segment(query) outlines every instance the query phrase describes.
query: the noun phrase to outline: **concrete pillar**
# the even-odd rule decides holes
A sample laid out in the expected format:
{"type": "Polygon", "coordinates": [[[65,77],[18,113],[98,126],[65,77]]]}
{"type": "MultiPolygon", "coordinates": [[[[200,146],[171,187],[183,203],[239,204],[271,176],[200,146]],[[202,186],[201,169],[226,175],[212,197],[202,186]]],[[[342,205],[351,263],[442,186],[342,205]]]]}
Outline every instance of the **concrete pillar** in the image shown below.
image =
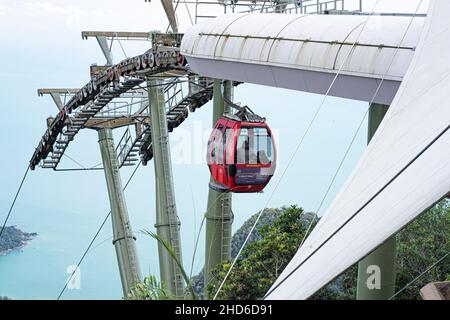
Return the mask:
{"type": "MultiPolygon", "coordinates": [[[[205,297],[207,296],[206,288],[211,278],[211,272],[216,266],[222,262],[231,260],[231,249],[232,227],[233,218],[232,209],[232,198],[231,193],[220,193],[209,188],[208,203],[207,210],[205,215],[206,221],[205,263],[204,271],[205,297]]],[[[232,101],[233,93],[233,87],[230,81],[226,81],[222,87],[222,80],[215,80],[214,85],[213,108],[213,127],[224,112],[230,111],[224,100],[224,93],[228,100],[232,101]]]]}
{"type": "MultiPolygon", "coordinates": [[[[395,235],[358,263],[357,300],[387,300],[394,294],[395,288],[395,268],[396,246],[396,240],[395,235]]],[[[382,121],[389,107],[388,105],[372,104],[369,110],[368,143],[375,133],[379,125],[382,121]]]]}
{"type": "MultiPolygon", "coordinates": [[[[151,135],[152,139],[153,157],[155,171],[156,195],[156,226],[157,234],[171,246],[179,260],[182,261],[182,257],[180,241],[180,222],[178,218],[176,207],[172,171],[168,133],[163,86],[161,80],[148,80],[147,82],[150,107],[151,135]]],[[[161,279],[165,284],[170,293],[181,299],[184,295],[184,282],[181,271],[174,260],[163,246],[164,245],[158,244],[160,272],[161,279]]]]}
{"type": "Polygon", "coordinates": [[[113,243],[115,247],[124,296],[125,297],[135,285],[139,282],[141,278],[134,237],[129,219],[117,160],[112,133],[112,129],[108,128],[98,130],[100,148],[109,196],[111,211],[111,217],[113,228],[113,243]]]}

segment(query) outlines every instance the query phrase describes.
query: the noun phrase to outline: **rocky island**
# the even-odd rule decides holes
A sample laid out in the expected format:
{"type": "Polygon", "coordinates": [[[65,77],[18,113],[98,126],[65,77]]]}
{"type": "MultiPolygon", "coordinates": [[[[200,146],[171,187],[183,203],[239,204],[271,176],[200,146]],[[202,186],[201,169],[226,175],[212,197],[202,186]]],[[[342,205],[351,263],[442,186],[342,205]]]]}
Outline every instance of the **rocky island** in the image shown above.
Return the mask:
{"type": "Polygon", "coordinates": [[[4,255],[13,250],[22,248],[30,240],[38,235],[35,233],[27,233],[20,230],[15,226],[9,226],[4,229],[1,236],[0,241],[0,256],[4,255]]]}

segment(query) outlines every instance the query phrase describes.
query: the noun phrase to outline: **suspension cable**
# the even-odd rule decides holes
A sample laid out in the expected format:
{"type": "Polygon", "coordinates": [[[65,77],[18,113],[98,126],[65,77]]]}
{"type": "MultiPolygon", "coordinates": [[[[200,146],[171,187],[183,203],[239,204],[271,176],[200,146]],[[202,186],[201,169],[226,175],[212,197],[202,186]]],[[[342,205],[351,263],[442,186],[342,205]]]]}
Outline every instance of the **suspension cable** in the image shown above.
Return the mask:
{"type": "Polygon", "coordinates": [[[353,214],[336,230],[310,254],[300,263],[283,279],[272,289],[263,297],[265,298],[273,292],[292,275],[297,270],[307,261],[320,249],[341,230],[361,212],[365,208],[388,187],[419,158],[443,136],[450,130],[450,124],[445,128],[426,146],[410,161],[400,170],[384,185],[353,214]]]}
{"type": "Polygon", "coordinates": [[[324,105],[326,100],[338,77],[342,71],[359,39],[366,26],[373,14],[375,9],[378,4],[380,0],[377,0],[373,6],[372,10],[363,23],[357,26],[362,26],[362,27],[358,35],[347,54],[345,58],[332,81],[325,94],[320,104],[308,125],[306,130],[302,136],[281,176],[270,195],[264,207],[258,214],[257,218],[254,223],[231,265],[229,269],[221,283],[213,299],[215,301],[219,293],[226,281],[229,275],[233,269],[237,261],[249,239],[255,228],[260,219],[263,212],[267,207],[288,169],[292,163],[294,158],[303,144],[305,138],[309,132],[313,125],[317,117],[324,105]]]}
{"type": "Polygon", "coordinates": [[[18,190],[17,190],[7,215],[5,219],[1,229],[0,230],[0,240],[6,225],[10,217],[14,207],[17,199],[19,195],[23,185],[30,170],[30,169],[28,166],[27,168],[19,186],[18,190]]]}
{"type": "Polygon", "coordinates": [[[363,125],[371,107],[375,100],[393,64],[402,44],[404,41],[413,23],[414,19],[417,15],[423,0],[420,1],[411,19],[403,36],[396,49],[388,67],[376,89],[369,103],[369,106],[366,110],[346,150],[331,180],[323,197],[322,198],[316,211],[316,215],[314,215],[301,242],[299,248],[303,245],[316,219],[319,215],[319,211],[320,211],[342,167],[363,125]]]}
{"type": "Polygon", "coordinates": [[[420,274],[398,291],[387,300],[391,300],[394,298],[409,287],[413,284],[424,275],[430,271],[434,268],[448,256],[450,255],[450,251],[449,250],[446,254],[434,263],[431,265],[420,274]]]}
{"type": "MultiPolygon", "coordinates": [[[[345,225],[349,222],[369,203],[374,199],[416,160],[444,134],[448,131],[449,126],[440,133],[440,135],[429,144],[410,162],[401,170],[371,198],[339,228],[319,246],[319,247],[297,266],[271,290],[264,296],[264,298],[268,296],[273,292],[286,280],[300,267],[320,248],[334,236],[345,225]]],[[[382,84],[394,61],[402,42],[404,41],[415,17],[416,17],[423,0],[420,0],[414,14],[411,19],[400,43],[388,68],[374,94],[363,118],[357,129],[353,138],[348,147],[343,159],[342,159],[337,171],[333,177],[332,181],[327,190],[325,195],[320,204],[319,208],[321,208],[326,197],[333,184],[340,169],[355,139],[357,134],[361,127],[364,120],[367,115],[371,105],[378,94],[382,84]]],[[[301,248],[315,220],[316,216],[314,216],[300,245],[301,248]]]]}
{"type": "MultiPolygon", "coordinates": [[[[180,0],[177,0],[176,4],[173,11],[175,18],[176,19],[177,19],[175,15],[176,13],[176,11],[178,7],[180,0]]],[[[168,33],[170,28],[171,28],[171,24],[169,23],[166,29],[166,33],[168,33]]],[[[191,26],[192,24],[192,18],[191,18],[189,10],[188,11],[189,17],[191,21],[191,26]]],[[[187,6],[185,2],[186,7],[187,9],[187,6]]]]}
{"type": "MultiPolygon", "coordinates": [[[[84,259],[88,253],[91,249],[91,248],[98,236],[111,214],[111,211],[109,211],[96,232],[93,237],[89,244],[85,250],[76,266],[59,294],[57,298],[57,300],[61,300],[60,299],[67,288],[68,285],[79,268],[84,259]]],[[[137,165],[123,188],[124,192],[140,166],[141,162],[137,165]]]]}
{"type": "Polygon", "coordinates": [[[70,156],[66,153],[62,153],[64,154],[62,155],[66,157],[74,163],[78,165],[80,168],[84,169],[88,168],[82,164],[78,161],[74,159],[74,158],[70,156]]]}

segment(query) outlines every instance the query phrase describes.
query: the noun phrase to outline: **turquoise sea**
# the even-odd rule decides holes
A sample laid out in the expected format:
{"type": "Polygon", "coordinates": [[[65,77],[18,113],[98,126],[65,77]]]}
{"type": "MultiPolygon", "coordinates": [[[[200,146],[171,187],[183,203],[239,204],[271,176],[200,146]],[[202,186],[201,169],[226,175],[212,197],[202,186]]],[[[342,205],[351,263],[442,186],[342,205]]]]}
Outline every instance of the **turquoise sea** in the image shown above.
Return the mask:
{"type": "MultiPolygon", "coordinates": [[[[103,171],[85,172],[56,172],[38,169],[29,174],[8,225],[14,225],[26,232],[35,232],[39,235],[25,247],[0,258],[0,296],[8,296],[14,299],[56,299],[68,278],[67,270],[78,261],[109,210],[109,204],[103,171]]],[[[260,106],[254,110],[268,117],[270,126],[278,135],[279,166],[272,181],[263,193],[233,195],[234,230],[240,227],[247,218],[262,209],[264,205],[273,208],[297,203],[308,211],[315,211],[359,122],[364,115],[367,105],[335,98],[328,100],[317,122],[276,191],[272,193],[299,140],[321,100],[320,96],[300,94],[292,91],[246,85],[236,89],[236,101],[247,101],[251,106],[260,106]],[[289,121],[279,109],[290,104],[289,121]]],[[[208,133],[211,123],[210,104],[195,112],[171,136],[173,171],[178,214],[182,223],[181,232],[184,265],[190,270],[195,235],[200,225],[206,207],[209,175],[207,167],[203,163],[206,141],[199,143],[208,133]],[[183,149],[186,144],[190,146],[187,150],[183,149]]],[[[62,299],[121,299],[122,293],[114,248],[111,242],[111,222],[108,221],[81,267],[80,289],[66,290],[62,299]]],[[[156,242],[139,232],[143,230],[154,230],[155,212],[154,168],[151,162],[147,167],[140,167],[125,193],[130,219],[137,238],[137,246],[142,275],[159,275],[156,242]]],[[[27,146],[14,152],[4,153],[0,159],[0,222],[5,217],[21,176],[36,142],[42,133],[44,124],[31,117],[26,119],[28,131],[19,133],[15,140],[7,139],[8,135],[0,135],[0,144],[6,150],[18,145],[27,146]]],[[[95,131],[84,130],[70,147],[68,154],[84,164],[92,166],[101,162],[95,131]]],[[[366,131],[364,126],[327,199],[325,208],[351,171],[365,147],[366,131]]],[[[193,274],[201,269],[204,256],[204,234],[202,232],[193,274]]],[[[26,109],[24,103],[10,116],[18,123],[26,109]]],[[[121,172],[124,185],[133,169],[124,167],[121,172]]],[[[74,167],[72,163],[66,158],[63,167],[74,167]]],[[[121,137],[117,132],[116,141],[121,137]]],[[[10,130],[16,130],[12,124],[10,130]]]]}
{"type": "MultiPolygon", "coordinates": [[[[37,232],[38,236],[32,240],[23,248],[12,252],[4,256],[0,256],[0,295],[7,296],[14,299],[56,299],[65,283],[68,276],[67,271],[68,266],[75,264],[86,247],[88,239],[92,236],[94,228],[98,219],[80,216],[69,212],[53,212],[49,211],[41,212],[34,210],[21,211],[22,217],[16,220],[22,230],[37,232]],[[33,219],[31,215],[46,217],[39,219],[33,219]],[[71,224],[78,220],[77,226],[71,224]]],[[[81,268],[81,290],[66,290],[63,297],[67,299],[77,299],[81,298],[92,299],[117,299],[121,297],[120,281],[115,281],[118,276],[115,260],[115,253],[110,240],[86,255],[86,259],[81,268]],[[103,246],[110,250],[101,250],[103,246]]],[[[99,238],[108,238],[106,234],[109,230],[109,225],[99,238]]]]}

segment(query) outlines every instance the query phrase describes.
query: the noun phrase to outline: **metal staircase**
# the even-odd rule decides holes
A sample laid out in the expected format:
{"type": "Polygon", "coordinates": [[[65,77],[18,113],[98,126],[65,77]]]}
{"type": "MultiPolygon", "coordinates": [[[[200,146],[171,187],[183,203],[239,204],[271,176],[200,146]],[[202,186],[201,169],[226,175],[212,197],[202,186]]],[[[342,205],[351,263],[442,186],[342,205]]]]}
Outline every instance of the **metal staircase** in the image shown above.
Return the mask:
{"type": "MultiPolygon", "coordinates": [[[[185,95],[183,90],[172,83],[168,84],[165,89],[166,96],[169,97],[165,100],[167,125],[168,131],[171,132],[188,118],[189,112],[193,112],[204,105],[212,99],[213,91],[213,81],[205,78],[199,78],[194,84],[195,90],[191,90],[185,95]]],[[[117,147],[119,167],[135,165],[140,160],[145,166],[153,157],[151,137],[151,127],[149,123],[145,123],[134,134],[129,128],[125,131],[117,147]]]]}
{"type": "Polygon", "coordinates": [[[188,73],[188,69],[184,66],[184,59],[179,59],[179,44],[182,36],[178,34],[152,34],[152,48],[143,54],[126,59],[113,66],[98,67],[99,71],[91,74],[91,80],[74,94],[68,102],[64,105],[48,127],[30,161],[30,169],[33,170],[39,163],[44,168],[56,169],[65,150],[74,137],[86,124],[90,120],[114,99],[131,90],[145,81],[147,76],[156,75],[164,76],[168,72],[172,77],[183,77],[188,73]],[[51,154],[50,159],[47,158],[51,154]]]}
{"type": "Polygon", "coordinates": [[[67,124],[61,131],[54,147],[51,151],[51,160],[44,159],[43,162],[42,168],[47,168],[56,169],[65,151],[69,144],[69,142],[73,140],[75,135],[83,128],[88,120],[94,116],[114,99],[138,85],[142,83],[144,80],[140,78],[126,78],[122,83],[116,84],[112,84],[105,88],[96,96],[95,100],[89,102],[73,114],[74,115],[67,120],[67,124]]]}
{"type": "Polygon", "coordinates": [[[221,261],[229,261],[231,258],[232,229],[233,215],[231,205],[231,194],[224,193],[221,197],[220,202],[221,200],[221,205],[222,217],[221,221],[222,225],[221,230],[221,243],[222,241],[221,250],[221,261]]]}

